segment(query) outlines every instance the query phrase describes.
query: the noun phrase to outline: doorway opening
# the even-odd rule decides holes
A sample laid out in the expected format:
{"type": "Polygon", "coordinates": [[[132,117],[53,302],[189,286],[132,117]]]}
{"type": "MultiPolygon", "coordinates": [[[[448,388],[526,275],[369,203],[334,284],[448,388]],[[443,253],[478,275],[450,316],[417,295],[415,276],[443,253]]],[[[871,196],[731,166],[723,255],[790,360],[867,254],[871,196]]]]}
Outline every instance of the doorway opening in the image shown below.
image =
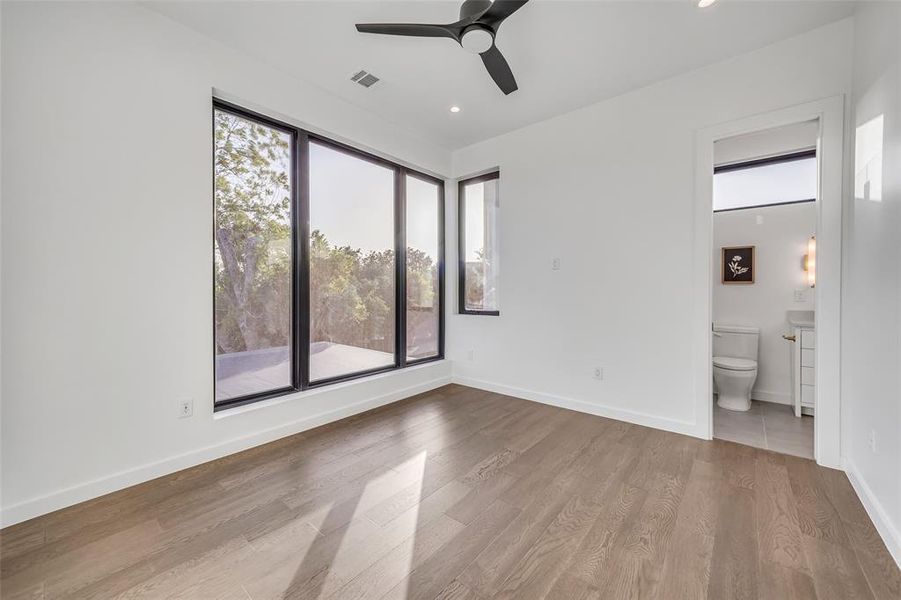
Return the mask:
{"type": "Polygon", "coordinates": [[[818,174],[817,142],[820,122],[816,119],[715,140],[712,206],[712,303],[713,437],[804,458],[814,459],[815,371],[816,333],[815,323],[816,237],[818,174]]]}
{"type": "MultiPolygon", "coordinates": [[[[715,157],[716,144],[744,136],[764,138],[764,133],[795,126],[815,130],[816,140],[813,148],[765,152],[758,149],[760,164],[743,166],[747,176],[754,167],[771,166],[770,174],[779,169],[789,172],[806,159],[816,167],[816,191],[809,205],[815,209],[815,224],[807,252],[799,247],[785,266],[798,275],[806,253],[808,267],[813,266],[813,288],[789,288],[789,303],[781,309],[784,315],[779,338],[765,342],[771,349],[773,342],[782,343],[781,360],[787,361],[789,375],[795,367],[799,370],[797,381],[792,379],[791,418],[804,423],[804,417],[794,416],[794,386],[806,384],[807,411],[803,397],[799,413],[813,413],[813,456],[819,465],[842,469],[840,382],[842,179],[843,169],[844,97],[836,96],[714,125],[697,131],[695,141],[695,173],[694,236],[692,280],[696,301],[692,314],[692,350],[696,400],[696,435],[706,439],[714,438],[714,284],[722,285],[723,267],[731,274],[734,265],[737,280],[752,279],[756,283],[730,284],[724,287],[750,289],[774,273],[760,263],[745,271],[746,265],[759,257],[760,245],[747,241],[718,245],[714,254],[714,182],[716,166],[726,167],[755,160],[733,161],[715,157]],[[807,335],[794,333],[796,324],[801,329],[811,330],[807,335]],[[735,250],[727,255],[723,265],[723,247],[735,250]],[[807,371],[801,372],[800,367],[811,364],[807,371]],[[800,302],[793,301],[797,290],[800,302]],[[795,309],[801,314],[789,315],[795,309]]],[[[758,385],[757,401],[779,404],[772,395],[767,397],[765,385],[758,385]]],[[[721,323],[740,329],[743,325],[753,333],[753,327],[745,323],[721,323]]],[[[751,189],[753,184],[747,181],[737,186],[738,191],[751,189]]],[[[762,201],[751,210],[764,211],[768,202],[762,201]]],[[[799,207],[811,198],[796,197],[799,207]]],[[[757,227],[755,214],[752,227],[757,227]]]]}

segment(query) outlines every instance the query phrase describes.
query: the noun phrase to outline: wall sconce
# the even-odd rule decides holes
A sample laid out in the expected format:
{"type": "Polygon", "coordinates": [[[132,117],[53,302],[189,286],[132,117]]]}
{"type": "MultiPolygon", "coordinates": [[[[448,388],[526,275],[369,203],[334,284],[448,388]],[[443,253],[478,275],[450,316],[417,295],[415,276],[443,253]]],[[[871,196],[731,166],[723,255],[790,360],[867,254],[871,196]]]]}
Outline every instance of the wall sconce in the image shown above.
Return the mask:
{"type": "Polygon", "coordinates": [[[816,281],[816,241],[815,236],[811,236],[807,243],[807,253],[804,257],[803,262],[803,268],[807,275],[807,283],[811,288],[815,287],[816,281]]]}

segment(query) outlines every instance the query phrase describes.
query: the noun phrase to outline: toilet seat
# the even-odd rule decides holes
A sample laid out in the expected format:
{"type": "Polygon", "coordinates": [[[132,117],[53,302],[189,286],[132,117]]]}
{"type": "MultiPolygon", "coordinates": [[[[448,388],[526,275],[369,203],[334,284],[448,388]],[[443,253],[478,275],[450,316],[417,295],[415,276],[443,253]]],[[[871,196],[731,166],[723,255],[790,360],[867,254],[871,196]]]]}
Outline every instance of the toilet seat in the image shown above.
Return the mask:
{"type": "Polygon", "coordinates": [[[733,357],[723,357],[715,356],[713,359],[713,365],[722,369],[733,371],[751,371],[757,369],[757,362],[753,360],[733,357]]]}

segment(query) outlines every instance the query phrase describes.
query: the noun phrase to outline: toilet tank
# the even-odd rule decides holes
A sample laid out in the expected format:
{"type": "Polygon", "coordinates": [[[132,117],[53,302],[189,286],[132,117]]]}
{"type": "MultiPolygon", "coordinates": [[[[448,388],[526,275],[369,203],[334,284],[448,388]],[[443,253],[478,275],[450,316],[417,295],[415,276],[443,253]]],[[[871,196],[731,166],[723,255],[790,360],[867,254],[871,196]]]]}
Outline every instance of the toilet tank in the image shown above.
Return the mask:
{"type": "Polygon", "coordinates": [[[713,330],[713,356],[719,356],[741,358],[757,361],[759,329],[751,327],[715,324],[713,330]]]}

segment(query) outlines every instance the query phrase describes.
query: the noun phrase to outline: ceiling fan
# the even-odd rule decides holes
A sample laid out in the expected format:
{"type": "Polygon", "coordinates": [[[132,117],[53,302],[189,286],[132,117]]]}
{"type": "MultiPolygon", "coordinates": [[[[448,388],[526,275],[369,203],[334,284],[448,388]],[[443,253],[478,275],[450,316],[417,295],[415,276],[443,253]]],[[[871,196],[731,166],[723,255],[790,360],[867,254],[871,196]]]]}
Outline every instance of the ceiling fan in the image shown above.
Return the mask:
{"type": "Polygon", "coordinates": [[[455,40],[465,49],[473,53],[479,54],[489,74],[505,95],[518,89],[515,79],[506,60],[494,43],[497,30],[502,22],[525,4],[527,0],[465,0],[460,9],[460,19],[454,23],[444,24],[415,24],[411,23],[385,24],[356,24],[358,32],[392,35],[423,37],[445,37],[455,40]]]}

